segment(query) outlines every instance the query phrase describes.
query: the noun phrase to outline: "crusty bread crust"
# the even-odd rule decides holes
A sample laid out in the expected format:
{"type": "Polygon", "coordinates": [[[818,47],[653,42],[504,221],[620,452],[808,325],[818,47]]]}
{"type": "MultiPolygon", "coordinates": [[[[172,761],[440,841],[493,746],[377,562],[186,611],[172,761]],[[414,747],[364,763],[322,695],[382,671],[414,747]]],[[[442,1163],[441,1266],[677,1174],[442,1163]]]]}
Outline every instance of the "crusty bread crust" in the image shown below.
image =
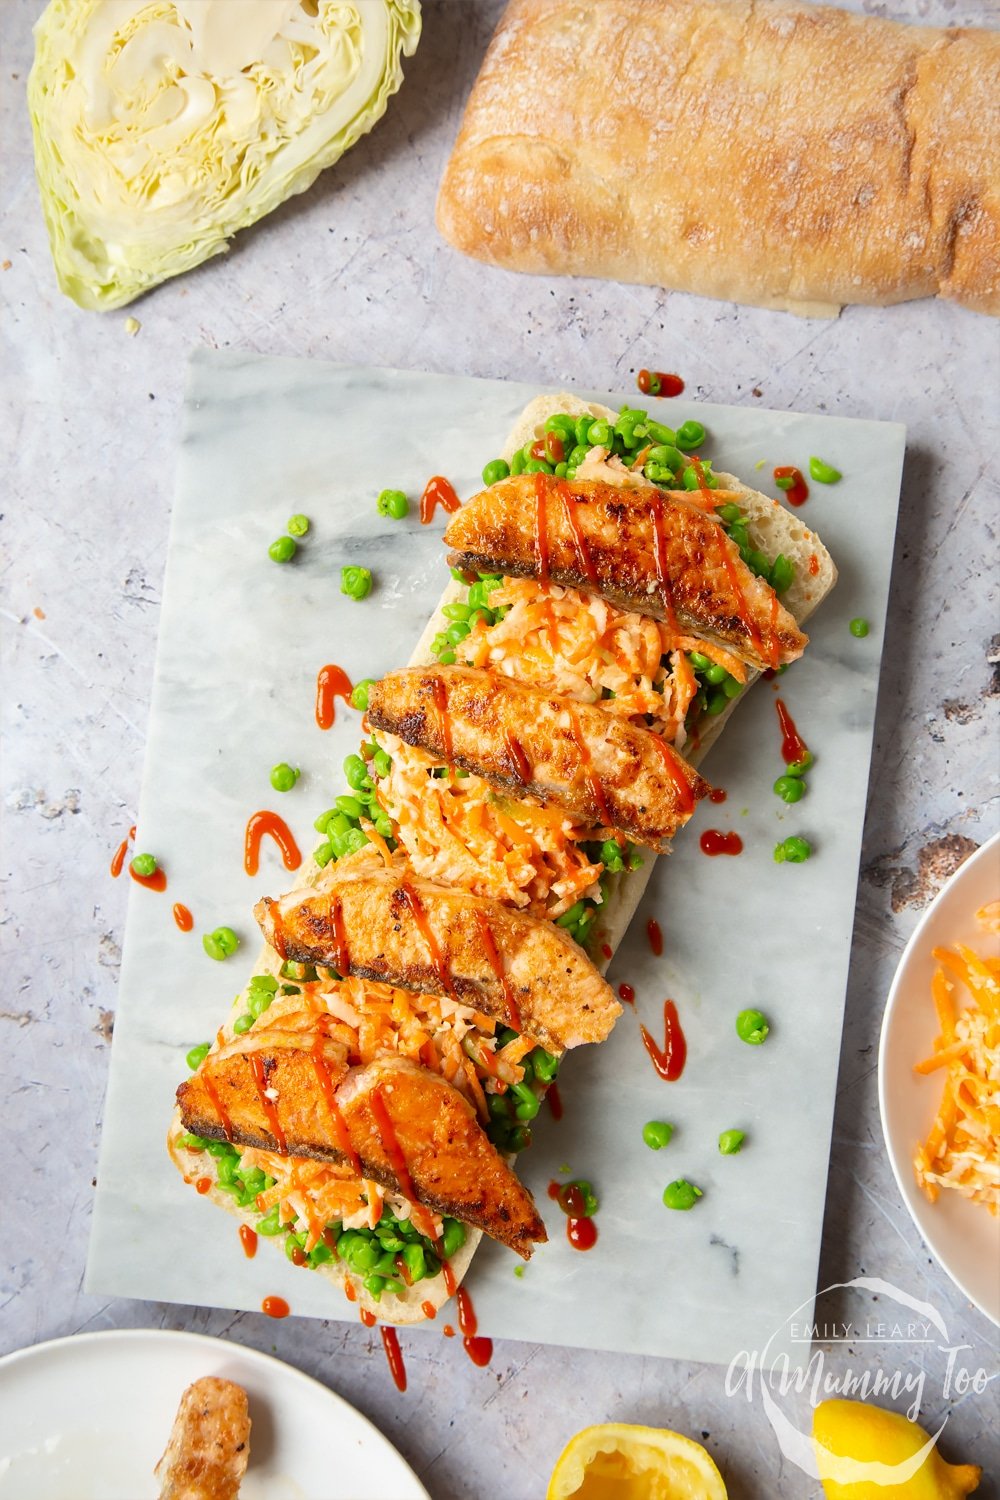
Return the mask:
{"type": "MultiPolygon", "coordinates": [[[[748,518],[748,531],[755,546],[771,559],[781,551],[795,565],[795,579],[782,599],[798,624],[802,625],[836,584],[837,572],[834,561],[817,536],[805,526],[800,517],[774,499],[752,489],[736,477],[719,472],[720,485],[738,494],[738,502],[748,518]]],[[[655,857],[646,850],[641,868],[611,877],[598,929],[601,944],[616,950],[626,932],[651,875],[655,857]]],[[[615,419],[618,413],[607,407],[564,393],[535,397],[519,416],[504,445],[501,456],[509,461],[517,450],[542,435],[546,419],[557,412],[615,419]]],[[[431,665],[434,660],[430,647],[435,635],[450,623],[442,613],[444,605],[463,596],[464,586],[451,579],[409,662],[411,666],[431,665]]],[[[697,746],[684,751],[686,761],[695,766],[701,763],[741,700],[743,694],[704,727],[697,746]]],[[[594,957],[599,971],[606,972],[611,959],[594,957]]],[[[747,685],[754,683],[760,675],[748,667],[747,685]]]]}
{"type": "Polygon", "coordinates": [[[845,303],[887,304],[938,294],[992,315],[1000,313],[1000,32],[919,27],[791,0],[511,0],[480,70],[438,198],[437,227],[456,248],[498,266],[527,272],[608,277],[817,316],[832,316],[845,303]]]}

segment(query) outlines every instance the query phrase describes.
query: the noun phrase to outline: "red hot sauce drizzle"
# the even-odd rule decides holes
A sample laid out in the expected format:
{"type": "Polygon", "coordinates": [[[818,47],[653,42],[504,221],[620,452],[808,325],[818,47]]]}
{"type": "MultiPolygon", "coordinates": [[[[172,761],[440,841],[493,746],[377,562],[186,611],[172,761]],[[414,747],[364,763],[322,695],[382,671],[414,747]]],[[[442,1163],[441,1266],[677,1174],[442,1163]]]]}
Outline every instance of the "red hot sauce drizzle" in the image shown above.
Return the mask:
{"type": "Polygon", "coordinates": [[[563,1116],[563,1104],[557,1083],[553,1082],[549,1086],[546,1092],[545,1097],[550,1109],[553,1119],[557,1121],[561,1120],[563,1116]]]}
{"type": "Polygon", "coordinates": [[[503,738],[508,761],[520,782],[526,786],[531,784],[532,778],[532,768],[519,741],[511,731],[504,729],[503,738]]]}
{"type": "Polygon", "coordinates": [[[377,1320],[375,1314],[362,1307],[359,1311],[360,1321],[369,1329],[375,1326],[377,1320]]]}
{"type": "Polygon", "coordinates": [[[463,1287],[456,1292],[459,1328],[463,1336],[463,1345],[468,1356],[476,1366],[484,1367],[489,1363],[493,1352],[493,1345],[490,1339],[483,1337],[477,1337],[478,1323],[468,1291],[463,1287]]]}
{"type": "Polygon", "coordinates": [[[260,1103],[267,1119],[272,1134],[277,1144],[278,1154],[288,1155],[287,1141],[279,1119],[275,1103],[268,1095],[268,1085],[262,1056],[258,1053],[246,1054],[260,1103]]]}
{"type": "Polygon", "coordinates": [[[114,853],[110,865],[110,873],[113,878],[118,878],[121,874],[129,845],[135,836],[136,829],[133,825],[114,853]]]}
{"type": "Polygon", "coordinates": [[[653,555],[660,592],[665,614],[665,622],[671,631],[676,632],[678,625],[666,557],[666,542],[664,528],[663,499],[659,490],[653,490],[650,495],[650,515],[653,531],[653,555]]]}
{"type": "Polygon", "coordinates": [[[239,1229],[239,1237],[246,1258],[253,1259],[256,1255],[258,1240],[257,1233],[248,1224],[240,1224],[239,1229]]]}
{"type": "Polygon", "coordinates": [[[793,719],[780,697],[774,701],[783,737],[781,751],[782,759],[787,764],[802,760],[808,754],[808,748],[799,733],[793,719]]]}
{"type": "Polygon", "coordinates": [[[538,566],[538,578],[541,583],[547,583],[550,577],[547,510],[548,488],[545,474],[540,472],[535,475],[536,512],[535,523],[535,543],[538,566]]]}
{"type": "Polygon", "coordinates": [[[450,717],[448,712],[447,691],[444,679],[436,674],[432,682],[432,697],[439,720],[444,757],[451,768],[453,760],[453,749],[450,717]]]}
{"type": "Polygon", "coordinates": [[[584,1251],[591,1249],[596,1244],[598,1236],[597,1228],[592,1217],[581,1214],[580,1210],[585,1206],[580,1189],[573,1183],[564,1185],[552,1180],[548,1188],[548,1196],[558,1202],[567,1217],[566,1230],[568,1242],[577,1250],[584,1251]]]}
{"type": "Polygon", "coordinates": [[[436,1317],[437,1310],[433,1303],[428,1300],[421,1302],[421,1310],[427,1320],[434,1320],[436,1317]]]}
{"type": "Polygon", "coordinates": [[[351,1141],[348,1128],[335,1097],[333,1082],[328,1064],[322,1052],[323,1036],[318,1034],[311,1053],[314,1069],[322,1093],[338,1148],[342,1153],[356,1176],[363,1176],[360,1160],[351,1141]]]}
{"type": "Polygon", "coordinates": [[[662,931],[658,922],[655,918],[650,918],[647,923],[647,937],[654,956],[660,957],[663,952],[663,938],[662,931]]]}
{"type": "Polygon", "coordinates": [[[712,803],[717,805],[723,803],[727,800],[727,792],[721,788],[712,788],[708,794],[708,800],[712,803]]]}
{"type": "Polygon", "coordinates": [[[575,708],[568,701],[565,705],[572,733],[577,745],[584,774],[603,826],[613,830],[614,826],[603,786],[594,766],[589,749],[584,738],[575,708]]]}
{"type": "Polygon", "coordinates": [[[633,987],[629,984],[624,982],[619,985],[618,993],[621,1000],[626,1004],[634,1005],[635,997],[635,992],[633,987]]]}
{"type": "Polygon", "coordinates": [[[793,466],[778,466],[773,471],[773,476],[776,482],[780,479],[791,479],[791,485],[786,489],[782,486],[784,497],[791,506],[800,506],[809,498],[809,490],[806,481],[798,468],[793,466]]]}
{"type": "Polygon", "coordinates": [[[637,374],[637,385],[640,392],[645,395],[651,395],[669,398],[678,396],[685,390],[684,380],[676,374],[642,369],[637,374]]]}
{"type": "Polygon", "coordinates": [[[567,522],[574,540],[574,544],[582,572],[591,584],[596,587],[599,581],[598,574],[580,526],[576,497],[566,483],[561,481],[557,488],[562,501],[567,522]]]}
{"type": "Polygon", "coordinates": [[[658,1075],[666,1081],[675,1082],[681,1075],[686,1061],[687,1051],[686,1039],[680,1024],[676,1006],[673,1000],[666,999],[663,1010],[665,1038],[663,1048],[659,1048],[645,1025],[640,1025],[640,1031],[644,1045],[658,1075]]]}
{"type": "Polygon", "coordinates": [[[218,1118],[226,1139],[230,1144],[233,1140],[232,1122],[209,1073],[206,1069],[201,1075],[203,1087],[218,1118]]]}
{"type": "Polygon", "coordinates": [[[390,1371],[397,1389],[401,1394],[407,1390],[407,1380],[405,1367],[396,1329],[390,1326],[382,1326],[379,1330],[390,1371]]]}
{"type": "Polygon", "coordinates": [[[172,909],[172,914],[177,927],[183,932],[188,932],[192,930],[193,926],[193,917],[189,909],[181,903],[175,903],[172,909]]]}
{"type": "Polygon", "coordinates": [[[320,729],[329,730],[335,722],[335,698],[340,697],[349,705],[352,688],[351,681],[342,668],[334,664],[326,664],[320,670],[317,677],[315,712],[316,722],[320,729]]]}
{"type": "Polygon", "coordinates": [[[164,892],[167,887],[167,878],[163,868],[157,868],[151,875],[144,875],[138,874],[130,863],[129,868],[129,874],[134,881],[145,888],[158,892],[164,892]]]}
{"type": "Polygon", "coordinates": [[[330,923],[332,931],[334,968],[342,977],[350,974],[350,957],[343,917],[341,898],[334,896],[331,902],[330,915],[330,923]]]}
{"type": "Polygon", "coordinates": [[[654,735],[654,742],[662,758],[667,776],[674,789],[678,806],[684,815],[692,812],[695,804],[692,789],[681,768],[679,760],[665,740],[659,735],[654,735]]]}
{"type": "Polygon", "coordinates": [[[245,872],[252,877],[258,875],[261,843],[265,836],[271,837],[278,846],[286,870],[293,871],[299,868],[302,862],[302,856],[292,832],[280,815],[268,810],[261,810],[251,815],[245,830],[244,863],[245,872]]]}
{"type": "Polygon", "coordinates": [[[425,525],[431,522],[439,503],[447,514],[453,513],[461,508],[461,502],[451,483],[441,475],[431,477],[421,494],[419,508],[420,523],[425,525]]]}
{"type": "Polygon", "coordinates": [[[409,908],[430,956],[432,965],[447,996],[454,1000],[458,999],[451,976],[417,893],[408,883],[402,882],[399,887],[399,891],[409,908]]]}
{"type": "Polygon", "coordinates": [[[262,1310],[267,1316],[278,1319],[287,1317],[290,1312],[289,1304],[283,1298],[276,1296],[267,1296],[262,1303],[262,1310]]]}
{"type": "Polygon", "coordinates": [[[477,908],[474,914],[480,937],[487,959],[502,990],[507,1011],[508,1023],[519,1034],[522,1030],[522,1019],[517,1001],[487,918],[483,912],[477,908]]]}
{"type": "Polygon", "coordinates": [[[706,855],[712,857],[722,855],[737,856],[743,852],[743,841],[737,833],[710,829],[701,834],[699,844],[702,852],[706,855]]]}
{"type": "Polygon", "coordinates": [[[372,1114],[395,1177],[405,1197],[415,1204],[417,1196],[404,1155],[399,1145],[397,1137],[383,1097],[381,1087],[377,1085],[369,1095],[372,1114]]]}

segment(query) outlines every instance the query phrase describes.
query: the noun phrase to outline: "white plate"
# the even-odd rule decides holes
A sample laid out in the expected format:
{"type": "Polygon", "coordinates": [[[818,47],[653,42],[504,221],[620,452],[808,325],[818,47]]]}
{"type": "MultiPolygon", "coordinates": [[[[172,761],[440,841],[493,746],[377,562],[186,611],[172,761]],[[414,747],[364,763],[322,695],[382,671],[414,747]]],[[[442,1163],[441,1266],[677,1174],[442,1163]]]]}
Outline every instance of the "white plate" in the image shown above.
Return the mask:
{"type": "Polygon", "coordinates": [[[985,934],[975,919],[975,912],[988,901],[1000,899],[1000,837],[997,833],[954,873],[925,913],[906,946],[894,978],[884,1014],[879,1050],[879,1101],[883,1131],[892,1167],[904,1201],[928,1248],[958,1288],[996,1324],[1000,1325],[1000,1218],[954,1191],[943,1191],[932,1205],[918,1186],[911,1166],[914,1147],[927,1136],[941,1096],[942,1074],[916,1075],[914,1065],[931,1054],[938,1029],[930,987],[936,964],[931,955],[934,947],[964,943],[979,952],[1000,953],[1000,938],[985,934]]]}
{"type": "Polygon", "coordinates": [[[182,1392],[193,1380],[209,1374],[233,1380],[247,1389],[252,1422],[251,1457],[240,1500],[430,1500],[426,1490],[386,1439],[341,1397],[279,1360],[236,1344],[188,1333],[153,1330],[124,1330],[80,1335],[37,1345],[0,1359],[0,1495],[15,1500],[153,1500],[159,1489],[152,1472],[166,1445],[182,1392]]]}

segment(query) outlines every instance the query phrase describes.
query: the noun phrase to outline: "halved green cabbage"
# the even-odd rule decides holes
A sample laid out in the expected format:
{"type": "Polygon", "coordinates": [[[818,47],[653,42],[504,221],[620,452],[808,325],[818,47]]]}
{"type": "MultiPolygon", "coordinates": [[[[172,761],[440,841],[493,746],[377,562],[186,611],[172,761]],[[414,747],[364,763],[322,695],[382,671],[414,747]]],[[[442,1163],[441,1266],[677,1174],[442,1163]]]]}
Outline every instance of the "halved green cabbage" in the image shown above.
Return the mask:
{"type": "Polygon", "coordinates": [[[380,118],[402,80],[401,55],[412,56],[420,35],[420,0],[51,0],[35,27],[35,58],[28,85],[38,179],[59,286],[82,307],[106,310],[123,306],[152,286],[225,250],[230,237],[308,186],[380,118]]]}

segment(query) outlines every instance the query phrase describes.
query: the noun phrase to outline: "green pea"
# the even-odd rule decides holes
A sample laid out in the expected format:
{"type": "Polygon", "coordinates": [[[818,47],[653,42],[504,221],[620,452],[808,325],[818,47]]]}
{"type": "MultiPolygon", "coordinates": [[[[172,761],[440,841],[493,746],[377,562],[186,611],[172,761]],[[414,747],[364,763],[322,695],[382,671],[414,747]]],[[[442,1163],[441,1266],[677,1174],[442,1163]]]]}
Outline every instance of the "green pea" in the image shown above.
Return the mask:
{"type": "Polygon", "coordinates": [[[300,771],[287,763],[279,763],[272,767],[270,774],[270,781],[273,788],[279,792],[287,792],[293,789],[300,775],[300,771]]]}
{"type": "Polygon", "coordinates": [[[510,470],[512,475],[520,475],[524,470],[526,459],[523,450],[518,450],[513,456],[510,463],[510,470]]]}
{"type": "Polygon", "coordinates": [[[306,535],[310,528],[310,521],[308,517],[301,513],[297,513],[290,517],[286,525],[286,529],[291,537],[300,537],[306,535]]]}
{"type": "Polygon", "coordinates": [[[409,503],[404,492],[397,489],[385,489],[380,492],[377,501],[377,510],[380,515],[393,519],[403,519],[409,514],[409,503]]]}
{"type": "Polygon", "coordinates": [[[780,475],[775,477],[775,485],[784,491],[790,491],[795,482],[794,476],[790,475],[780,475]]]}
{"type": "Polygon", "coordinates": [[[268,556],[277,563],[287,563],[293,559],[297,551],[297,542],[290,536],[282,536],[275,540],[268,548],[268,556]]]}
{"type": "Polygon", "coordinates": [[[360,790],[369,783],[368,768],[364,760],[358,754],[351,754],[344,761],[343,769],[349,786],[355,790],[360,790]]]}
{"type": "Polygon", "coordinates": [[[671,444],[661,445],[652,447],[647,456],[647,462],[662,465],[670,471],[673,472],[680,468],[684,462],[683,456],[677,448],[671,444]]]}
{"type": "Polygon", "coordinates": [[[644,1142],[651,1150],[660,1150],[668,1145],[674,1132],[674,1127],[670,1122],[652,1120],[643,1125],[642,1136],[644,1142]]]}
{"type": "Polygon", "coordinates": [[[559,1057],[548,1052],[540,1047],[536,1047],[529,1056],[532,1064],[535,1077],[542,1083],[549,1084],[554,1081],[558,1073],[560,1062],[559,1057]]]}
{"type": "Polygon", "coordinates": [[[310,1266],[314,1268],[322,1264],[330,1262],[333,1258],[333,1252],[329,1246],[321,1239],[313,1248],[308,1257],[310,1266]]]}
{"type": "Polygon", "coordinates": [[[716,515],[724,522],[728,525],[742,521],[744,519],[743,514],[738,505],[732,503],[728,503],[719,508],[716,515]]]}
{"type": "Polygon", "coordinates": [[[334,851],[332,845],[329,841],[324,841],[314,850],[313,857],[315,862],[319,868],[324,868],[334,856],[334,851]]]}
{"type": "Polygon", "coordinates": [[[735,1024],[737,1034],[741,1040],[751,1045],[759,1045],[763,1043],[769,1032],[769,1026],[763,1013],[756,1009],[745,1009],[738,1014],[735,1024]]]}
{"type": "Polygon", "coordinates": [[[574,432],[576,444],[585,449],[589,449],[589,431],[595,420],[592,414],[584,412],[575,419],[574,426],[574,432]]]}
{"type": "Polygon", "coordinates": [[[841,472],[821,459],[812,455],[809,459],[809,471],[811,478],[817,482],[825,484],[833,484],[839,482],[842,478],[841,472]]]}
{"type": "Polygon", "coordinates": [[[780,594],[786,591],[794,580],[794,567],[784,554],[779,554],[771,565],[768,575],[769,582],[776,593],[780,594]]]}
{"type": "Polygon", "coordinates": [[[585,460],[589,450],[584,444],[579,444],[570,450],[567,456],[566,460],[568,467],[578,468],[585,460]]]}
{"type": "Polygon", "coordinates": [[[187,1150],[202,1151],[206,1149],[210,1143],[205,1138],[186,1132],[179,1137],[179,1144],[187,1150]]]}
{"type": "Polygon", "coordinates": [[[566,443],[575,441],[576,421],[572,416],[565,413],[556,413],[547,419],[542,430],[546,433],[557,433],[566,443]]]}
{"type": "Polygon", "coordinates": [[[211,1042],[206,1042],[193,1047],[186,1053],[186,1062],[188,1067],[192,1072],[197,1070],[207,1055],[211,1047],[211,1042]]]}
{"type": "Polygon", "coordinates": [[[442,1249],[445,1259],[450,1259],[464,1245],[466,1238],[466,1231],[464,1225],[458,1220],[449,1217],[444,1219],[443,1224],[441,1243],[442,1249]]]}
{"type": "Polygon", "coordinates": [[[674,477],[672,471],[665,465],[654,462],[648,462],[644,465],[643,474],[654,484],[659,485],[668,484],[674,477]]]}
{"type": "Polygon", "coordinates": [[[708,667],[704,669],[704,675],[707,681],[714,685],[719,685],[723,683],[729,675],[724,667],[716,663],[712,662],[708,667]]]}
{"type": "Polygon", "coordinates": [[[755,549],[749,549],[746,555],[745,560],[755,575],[766,579],[770,578],[771,565],[766,555],[755,549]]]}
{"type": "Polygon", "coordinates": [[[728,700],[732,700],[738,697],[743,690],[743,685],[738,682],[735,678],[728,676],[722,685],[722,690],[725,696],[728,700]]]}
{"type": "Polygon", "coordinates": [[[457,658],[455,650],[446,644],[446,647],[437,653],[437,658],[442,665],[450,665],[455,663],[457,658]]]}
{"type": "MultiPolygon", "coordinates": [[[[673,448],[676,443],[676,434],[673,429],[647,417],[646,424],[648,435],[656,444],[673,448]]],[[[678,454],[678,464],[680,459],[678,454]]]]}
{"type": "Polygon", "coordinates": [[[402,1251],[403,1262],[412,1281],[414,1282],[424,1279],[428,1273],[427,1255],[422,1245],[415,1243],[405,1245],[402,1251]]]}
{"type": "Polygon", "coordinates": [[[275,1204],[268,1212],[257,1221],[256,1228],[258,1233],[267,1237],[277,1236],[282,1230],[279,1214],[279,1205],[275,1204]]]}
{"type": "Polygon", "coordinates": [[[800,800],[805,795],[805,786],[801,778],[796,775],[785,774],[776,779],[773,785],[774,792],[787,804],[793,804],[800,800]]]}
{"type": "Polygon", "coordinates": [[[278,990],[278,982],[273,975],[267,974],[256,974],[249,980],[249,989],[257,991],[265,991],[273,995],[278,990]]]}
{"type": "Polygon", "coordinates": [[[786,768],[786,775],[794,777],[802,777],[811,768],[815,761],[814,755],[807,749],[803,757],[789,764],[786,768]]]}
{"type": "Polygon", "coordinates": [[[701,423],[695,420],[690,420],[683,423],[677,431],[675,441],[677,447],[683,450],[688,451],[696,448],[704,442],[706,435],[706,429],[701,423]]]}
{"type": "Polygon", "coordinates": [[[510,465],[503,459],[496,459],[487,463],[482,470],[482,479],[485,486],[490,486],[503,480],[510,475],[510,465]]]}
{"type": "Polygon", "coordinates": [[[856,617],[850,621],[849,626],[850,633],[857,638],[864,638],[869,634],[870,628],[868,620],[862,617],[856,617]]]}
{"type": "Polygon", "coordinates": [[[689,653],[689,660],[696,671],[707,673],[708,669],[713,665],[712,659],[700,652],[695,651],[689,653]]]}
{"type": "Polygon", "coordinates": [[[382,747],[377,747],[374,752],[372,760],[372,764],[378,777],[385,778],[389,773],[391,769],[391,758],[388,753],[382,747]]]}
{"type": "Polygon", "coordinates": [[[530,474],[539,473],[553,474],[553,466],[544,460],[530,459],[525,463],[523,472],[530,474]]]}
{"type": "Polygon", "coordinates": [[[204,951],[218,962],[234,954],[239,946],[240,941],[234,930],[228,927],[219,927],[210,934],[205,934],[202,940],[204,951]]]}
{"type": "Polygon", "coordinates": [[[353,687],[350,700],[353,707],[357,710],[363,712],[367,710],[369,705],[369,690],[375,683],[375,679],[367,678],[361,680],[353,687]]]}
{"type": "Polygon", "coordinates": [[[713,489],[718,487],[718,478],[712,473],[710,463],[699,464],[700,471],[693,466],[689,466],[684,469],[681,482],[685,490],[692,491],[704,488],[713,489]]]}
{"type": "Polygon", "coordinates": [[[568,473],[568,465],[564,460],[555,465],[553,471],[556,477],[561,478],[566,478],[568,473]]]}
{"type": "Polygon", "coordinates": [[[158,868],[157,860],[153,855],[146,853],[141,853],[134,856],[130,863],[130,867],[134,874],[144,877],[152,876],[158,868]]]}
{"type": "Polygon", "coordinates": [[[604,419],[591,420],[588,430],[586,440],[588,447],[602,446],[606,448],[610,446],[613,440],[613,431],[610,423],[604,419]]]}
{"type": "Polygon", "coordinates": [[[239,1015],[233,1024],[234,1034],[241,1035],[248,1031],[254,1023],[254,1017],[250,1014],[244,1014],[239,1015]]]}
{"type": "Polygon", "coordinates": [[[453,602],[444,606],[442,612],[443,616],[452,621],[464,621],[468,619],[472,609],[468,603],[458,602],[453,602]]]}
{"type": "Polygon", "coordinates": [[[356,798],[347,794],[339,796],[336,800],[336,808],[350,819],[357,820],[365,813],[364,805],[356,798]]]}
{"type": "Polygon", "coordinates": [[[706,706],[706,711],[709,716],[717,716],[724,712],[728,705],[729,699],[726,693],[722,690],[717,690],[708,695],[706,706]]]}
{"type": "Polygon", "coordinates": [[[458,646],[470,633],[470,627],[467,621],[457,621],[449,627],[446,633],[447,639],[451,646],[458,646]]]}
{"type": "Polygon", "coordinates": [[[774,852],[774,861],[780,863],[785,862],[802,863],[811,856],[812,848],[809,842],[800,836],[789,836],[776,846],[774,852]]]}
{"type": "Polygon", "coordinates": [[[703,1197],[702,1190],[685,1179],[677,1179],[666,1187],[663,1193],[663,1202],[665,1206],[673,1210],[684,1211],[691,1210],[698,1198],[703,1197]]]}
{"type": "Polygon", "coordinates": [[[341,592],[357,601],[361,601],[370,594],[373,582],[371,571],[365,567],[344,565],[341,570],[341,592]]]}
{"type": "Polygon", "coordinates": [[[268,1009],[274,998],[273,994],[266,991],[250,989],[247,999],[247,1011],[252,1021],[256,1020],[268,1009]]]}
{"type": "Polygon", "coordinates": [[[512,1086],[510,1093],[516,1096],[518,1102],[515,1108],[515,1116],[522,1121],[530,1121],[538,1115],[540,1107],[540,1102],[538,1097],[527,1083],[522,1082],[512,1086]]]}
{"type": "Polygon", "coordinates": [[[718,1140],[718,1146],[720,1154],[727,1155],[739,1153],[746,1134],[738,1129],[728,1129],[721,1133],[718,1140]]]}

